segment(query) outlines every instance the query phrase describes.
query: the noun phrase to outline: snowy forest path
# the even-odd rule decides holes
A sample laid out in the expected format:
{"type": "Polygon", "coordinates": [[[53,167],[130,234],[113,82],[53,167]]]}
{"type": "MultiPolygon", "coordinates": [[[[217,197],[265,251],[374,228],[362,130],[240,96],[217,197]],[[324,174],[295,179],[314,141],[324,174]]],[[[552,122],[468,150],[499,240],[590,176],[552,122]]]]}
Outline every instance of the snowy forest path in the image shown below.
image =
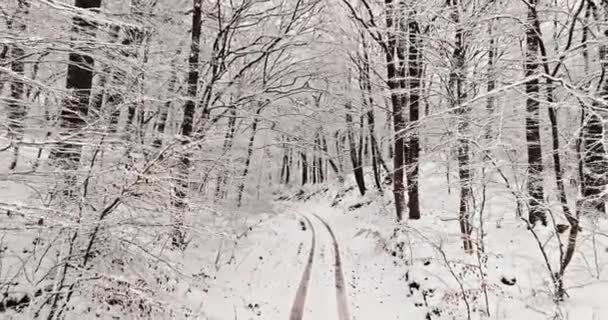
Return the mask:
{"type": "Polygon", "coordinates": [[[316,235],[314,227],[312,223],[308,217],[303,216],[307,223],[311,231],[312,235],[311,241],[311,245],[308,258],[307,263],[305,268],[291,309],[290,316],[290,320],[301,320],[303,316],[307,292],[310,285],[310,281],[314,260],[316,239],[316,235]]]}
{"type": "MultiPolygon", "coordinates": [[[[338,241],[330,225],[321,217],[313,213],[312,215],[323,224],[331,238],[334,255],[333,271],[335,282],[333,287],[336,291],[336,302],[338,320],[350,320],[350,314],[348,304],[348,300],[346,292],[343,268],[338,241]]],[[[290,313],[290,320],[302,320],[304,316],[306,298],[310,285],[315,253],[315,242],[317,241],[316,232],[314,225],[310,219],[304,215],[302,216],[310,228],[312,236],[312,241],[306,266],[302,275],[301,279],[290,313]]]]}
{"type": "Polygon", "coordinates": [[[336,236],[329,224],[322,218],[316,214],[312,214],[323,224],[330,235],[333,243],[335,264],[334,265],[335,284],[336,294],[336,298],[338,309],[339,320],[350,320],[350,314],[349,310],[343,269],[339,246],[336,236]]]}

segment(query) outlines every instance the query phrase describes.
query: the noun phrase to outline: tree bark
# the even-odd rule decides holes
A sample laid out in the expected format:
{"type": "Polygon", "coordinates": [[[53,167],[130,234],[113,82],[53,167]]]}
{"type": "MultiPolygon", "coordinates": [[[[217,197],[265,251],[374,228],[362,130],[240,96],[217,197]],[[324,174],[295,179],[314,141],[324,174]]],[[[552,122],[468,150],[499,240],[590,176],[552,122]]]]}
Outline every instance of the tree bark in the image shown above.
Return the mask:
{"type": "Polygon", "coordinates": [[[391,99],[394,134],[393,167],[393,193],[395,202],[396,218],[398,222],[402,220],[405,207],[405,203],[404,166],[404,133],[406,125],[403,113],[403,104],[402,93],[399,92],[400,86],[397,73],[397,67],[396,50],[397,52],[395,25],[394,20],[395,10],[394,5],[392,0],[385,0],[387,36],[387,46],[385,54],[387,66],[387,76],[391,99]]]}
{"type": "Polygon", "coordinates": [[[301,183],[302,185],[306,185],[308,182],[308,165],[306,153],[305,153],[301,151],[300,154],[301,158],[302,170],[302,174],[301,183]]]}
{"type": "MultiPolygon", "coordinates": [[[[226,131],[223,147],[223,156],[227,155],[230,151],[233,144],[236,127],[236,108],[231,106],[230,115],[228,121],[228,125],[226,131]]],[[[215,195],[215,199],[218,200],[224,198],[226,186],[228,181],[228,177],[229,173],[227,168],[223,168],[222,172],[217,178],[216,188],[215,195]]]]}
{"type": "Polygon", "coordinates": [[[450,93],[451,107],[457,117],[458,148],[458,167],[460,187],[459,212],[459,224],[465,252],[470,254],[474,251],[470,235],[472,231],[471,220],[472,182],[472,174],[470,168],[470,148],[468,139],[470,107],[462,105],[466,98],[466,68],[465,64],[466,54],[466,49],[464,35],[464,31],[460,25],[461,21],[460,12],[460,0],[451,0],[447,3],[451,6],[451,18],[456,27],[454,43],[454,50],[451,57],[453,68],[450,74],[450,93]]]}
{"type": "MultiPolygon", "coordinates": [[[[544,194],[542,172],[543,174],[542,152],[539,121],[539,78],[529,79],[525,84],[526,100],[526,117],[525,122],[528,163],[528,177],[527,186],[529,214],[529,222],[533,225],[539,222],[546,226],[547,222],[546,214],[543,203],[544,194]]],[[[539,0],[529,0],[529,4],[526,28],[526,56],[524,69],[526,77],[532,77],[538,74],[539,58],[539,31],[535,23],[538,18],[536,8],[539,0]]]]}
{"type": "Polygon", "coordinates": [[[346,113],[347,135],[349,143],[349,152],[354,175],[359,191],[361,195],[365,195],[366,191],[363,168],[362,166],[361,159],[359,155],[360,153],[357,147],[357,143],[354,136],[353,119],[351,114],[352,108],[350,103],[346,103],[346,113]]]}
{"type": "Polygon", "coordinates": [[[241,178],[242,180],[239,186],[238,192],[237,205],[239,208],[242,204],[242,198],[245,187],[245,180],[248,174],[254,147],[255,137],[257,133],[257,129],[259,120],[259,116],[261,112],[263,107],[260,107],[256,112],[256,114],[252,124],[252,132],[248,142],[246,161],[245,159],[244,169],[241,178]]]}
{"type": "MultiPolygon", "coordinates": [[[[59,116],[59,125],[63,134],[68,135],[74,135],[78,138],[82,139],[82,133],[80,132],[84,127],[86,123],[85,118],[88,112],[89,101],[91,93],[94,65],[94,59],[87,52],[88,48],[84,47],[82,48],[75,48],[69,55],[69,62],[67,70],[66,88],[70,94],[64,101],[59,116]]],[[[70,139],[60,141],[51,152],[49,157],[54,166],[61,170],[65,170],[68,176],[66,180],[67,186],[75,186],[77,177],[69,172],[78,169],[81,155],[81,144],[77,141],[70,139]]],[[[73,17],[73,31],[91,37],[95,35],[95,23],[87,20],[80,16],[73,17]]],[[[101,0],[75,0],[76,7],[93,11],[100,8],[101,0]]],[[[72,191],[66,190],[66,195],[71,195],[72,191]]]]}
{"type": "MultiPolygon", "coordinates": [[[[193,8],[191,30],[191,43],[189,59],[188,87],[187,92],[187,99],[185,103],[182,123],[181,128],[182,144],[187,145],[190,141],[193,131],[193,118],[195,110],[195,99],[197,98],[199,71],[200,38],[201,32],[202,0],[193,0],[193,8]]],[[[185,151],[180,158],[178,184],[175,188],[175,206],[179,211],[175,220],[172,235],[172,245],[176,248],[185,249],[185,235],[183,229],[184,219],[183,215],[187,207],[186,199],[189,186],[189,174],[191,163],[191,154],[185,151]]]]}
{"type": "Polygon", "coordinates": [[[408,203],[409,219],[420,219],[419,190],[419,156],[420,152],[419,133],[419,111],[422,69],[421,66],[421,59],[419,51],[422,41],[418,36],[420,32],[418,24],[411,11],[408,23],[409,47],[408,51],[409,59],[409,85],[410,89],[409,106],[409,120],[411,128],[411,132],[409,136],[406,161],[407,167],[408,203]]]}

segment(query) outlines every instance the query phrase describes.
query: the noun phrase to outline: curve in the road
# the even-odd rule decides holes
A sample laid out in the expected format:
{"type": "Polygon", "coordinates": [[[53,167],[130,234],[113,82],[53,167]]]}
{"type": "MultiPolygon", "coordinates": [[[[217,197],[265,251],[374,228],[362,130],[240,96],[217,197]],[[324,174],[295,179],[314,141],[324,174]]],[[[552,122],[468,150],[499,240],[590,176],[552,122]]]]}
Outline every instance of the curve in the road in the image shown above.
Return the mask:
{"type": "Polygon", "coordinates": [[[348,301],[341,259],[339,247],[338,242],[335,235],[333,231],[327,222],[316,214],[312,213],[325,227],[329,233],[332,239],[334,248],[335,258],[335,282],[336,294],[338,309],[339,320],[350,320],[350,314],[348,305],[348,301]]]}
{"type": "Polygon", "coordinates": [[[309,287],[312,270],[312,266],[314,261],[315,247],[315,231],[312,223],[307,217],[303,216],[310,228],[312,234],[311,247],[308,258],[306,266],[304,271],[291,309],[290,316],[289,320],[302,320],[308,287],[309,287]]]}

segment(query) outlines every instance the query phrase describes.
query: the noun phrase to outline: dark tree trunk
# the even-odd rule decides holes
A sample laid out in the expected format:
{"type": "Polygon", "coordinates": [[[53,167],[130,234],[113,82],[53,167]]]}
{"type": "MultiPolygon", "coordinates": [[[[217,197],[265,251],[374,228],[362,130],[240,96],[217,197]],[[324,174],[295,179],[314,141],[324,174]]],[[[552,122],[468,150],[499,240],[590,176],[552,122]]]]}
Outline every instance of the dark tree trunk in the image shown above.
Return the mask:
{"type": "Polygon", "coordinates": [[[247,156],[245,162],[245,166],[241,178],[242,180],[239,186],[237,202],[237,206],[240,207],[242,203],[242,198],[245,187],[245,180],[248,174],[252,156],[253,154],[255,138],[257,131],[258,124],[259,120],[259,116],[262,110],[261,106],[256,112],[255,118],[252,124],[252,132],[248,142],[247,152],[247,156]]]}
{"type": "MultiPolygon", "coordinates": [[[[493,24],[494,23],[490,22],[488,28],[489,45],[488,56],[488,64],[487,68],[488,76],[487,85],[486,89],[488,93],[493,91],[496,87],[496,72],[495,68],[497,51],[495,41],[495,37],[493,33],[493,24]]],[[[494,95],[490,94],[487,98],[486,103],[486,107],[488,114],[488,123],[486,129],[486,139],[490,140],[493,136],[493,121],[494,111],[496,107],[496,99],[494,95]]]]}
{"type": "MultiPolygon", "coordinates": [[[[183,118],[181,126],[182,143],[185,147],[189,142],[193,132],[193,118],[195,111],[195,100],[197,97],[199,70],[200,39],[201,31],[201,20],[202,14],[201,10],[202,0],[193,0],[193,8],[191,28],[191,43],[189,59],[188,87],[187,92],[187,99],[183,108],[184,109],[183,118]]],[[[186,152],[180,157],[179,172],[179,181],[178,185],[175,189],[175,207],[180,211],[174,222],[174,227],[172,235],[172,242],[173,246],[180,249],[184,249],[186,244],[183,228],[183,213],[187,208],[186,198],[189,187],[189,174],[191,163],[191,154],[186,152]]]]}
{"type": "Polygon", "coordinates": [[[285,177],[285,184],[289,184],[290,182],[291,174],[291,170],[293,163],[293,151],[291,147],[288,147],[288,160],[286,168],[285,177]]]}
{"type": "Polygon", "coordinates": [[[317,136],[316,141],[317,157],[316,159],[317,163],[316,168],[317,166],[317,171],[318,179],[319,183],[323,183],[325,178],[324,175],[323,158],[324,158],[322,153],[323,149],[322,141],[321,139],[321,135],[320,132],[317,136]]]}
{"type": "MultiPolygon", "coordinates": [[[[107,69],[108,75],[103,75],[104,79],[107,76],[111,76],[109,87],[105,90],[106,100],[104,105],[104,109],[100,111],[109,118],[109,131],[115,134],[118,130],[118,124],[120,116],[120,112],[124,99],[123,94],[126,83],[126,74],[124,70],[120,68],[112,67],[108,66],[107,69]]],[[[119,41],[120,29],[118,26],[110,26],[110,42],[115,43],[119,41]]],[[[95,97],[93,101],[96,108],[98,103],[100,108],[101,107],[103,96],[99,97],[95,97]]],[[[111,53],[109,58],[118,59],[118,55],[115,53],[111,53]]]]}
{"type": "MultiPolygon", "coordinates": [[[[585,124],[582,131],[582,147],[583,151],[582,160],[582,182],[583,208],[589,212],[597,212],[606,213],[605,199],[601,196],[605,192],[608,182],[608,178],[606,174],[608,170],[608,155],[604,144],[606,140],[605,120],[608,109],[608,104],[604,103],[594,102],[591,110],[585,110],[584,115],[585,124]]],[[[608,100],[608,76],[604,76],[608,71],[608,49],[605,43],[600,43],[599,54],[602,78],[599,87],[599,98],[603,101],[608,100]]],[[[604,9],[604,16],[608,18],[608,7],[604,9]]],[[[601,38],[604,40],[608,37],[608,32],[601,38]]]]}
{"type": "MultiPolygon", "coordinates": [[[[543,171],[539,118],[539,79],[535,78],[527,81],[525,85],[526,99],[526,117],[525,122],[528,164],[528,179],[527,186],[529,214],[529,222],[533,225],[539,222],[546,226],[547,222],[546,214],[543,204],[544,193],[543,188],[543,179],[542,175],[543,171]]],[[[539,58],[539,31],[536,26],[535,22],[537,19],[536,7],[539,0],[530,0],[527,19],[526,40],[526,44],[525,77],[532,77],[538,74],[539,58]]]]}
{"type": "MultiPolygon", "coordinates": [[[[287,184],[287,178],[288,168],[289,158],[288,147],[286,143],[284,142],[282,146],[283,148],[283,153],[281,169],[279,179],[279,183],[282,184],[287,184]]],[[[285,137],[283,137],[282,140],[285,141],[285,137]]]]}
{"type": "Polygon", "coordinates": [[[466,253],[473,253],[473,246],[470,236],[472,231],[471,220],[472,211],[471,204],[473,192],[472,187],[472,175],[470,167],[470,150],[468,138],[470,107],[461,105],[466,99],[466,70],[465,66],[466,52],[464,35],[464,31],[460,25],[460,0],[450,0],[449,4],[452,8],[451,18],[456,27],[454,46],[454,50],[451,57],[453,69],[450,75],[450,93],[451,106],[458,118],[457,122],[458,142],[458,167],[460,187],[459,212],[459,222],[461,234],[463,241],[463,246],[466,253]]]}
{"type": "Polygon", "coordinates": [[[336,131],[334,135],[336,152],[337,156],[336,157],[338,164],[339,172],[343,172],[344,170],[343,159],[343,155],[342,138],[340,132],[341,131],[336,131]]]}
{"type": "MultiPolygon", "coordinates": [[[[86,123],[85,118],[88,112],[88,108],[92,85],[94,65],[94,60],[90,55],[86,54],[88,48],[77,48],[69,54],[69,63],[67,71],[66,89],[70,92],[70,96],[64,100],[59,117],[59,125],[63,134],[73,135],[79,133],[84,127],[86,123]]],[[[61,140],[52,151],[49,158],[56,167],[69,172],[77,169],[79,165],[81,154],[81,145],[77,140],[83,136],[78,134],[76,141],[72,140],[61,140]]],[[[73,31],[94,37],[96,27],[94,23],[80,16],[73,17],[73,31]]],[[[95,10],[99,8],[101,4],[101,0],[75,0],[75,6],[82,9],[95,10]]],[[[70,186],[76,185],[76,176],[68,173],[68,175],[66,183],[70,186]]],[[[67,194],[72,194],[68,190],[67,194]]]]}
{"type": "Polygon", "coordinates": [[[356,142],[353,130],[353,119],[351,113],[352,109],[349,103],[344,106],[346,106],[346,113],[347,135],[349,143],[349,152],[353,169],[355,179],[360,193],[363,195],[366,193],[366,190],[364,178],[364,174],[360,156],[360,151],[357,147],[357,142],[356,142]]]}
{"type": "Polygon", "coordinates": [[[408,143],[407,169],[408,197],[409,219],[420,219],[419,196],[419,155],[420,151],[419,134],[419,110],[422,70],[421,65],[421,59],[419,51],[422,42],[418,35],[420,32],[418,24],[412,13],[408,20],[409,50],[409,77],[410,81],[409,118],[410,124],[412,128],[408,143]]]}
{"type": "Polygon", "coordinates": [[[396,215],[397,221],[401,221],[403,217],[403,213],[405,209],[404,160],[404,133],[406,125],[403,113],[403,104],[402,93],[399,92],[401,88],[399,81],[396,67],[398,63],[396,58],[397,50],[402,50],[397,48],[394,18],[395,14],[395,8],[392,0],[385,0],[386,10],[386,23],[388,38],[385,55],[386,55],[388,85],[391,97],[394,134],[393,175],[393,192],[395,203],[396,215]]]}
{"type": "Polygon", "coordinates": [[[366,110],[366,117],[368,126],[370,145],[370,149],[375,186],[380,191],[382,191],[381,177],[380,172],[380,163],[382,162],[381,155],[376,138],[375,129],[374,101],[372,95],[371,81],[370,60],[368,52],[367,43],[364,35],[361,33],[361,41],[363,45],[361,64],[359,67],[360,75],[359,73],[360,88],[363,94],[363,105],[366,110]]]}
{"type": "Polygon", "coordinates": [[[307,156],[304,152],[300,152],[302,168],[302,176],[301,181],[302,185],[306,185],[308,182],[308,167],[307,156]]]}

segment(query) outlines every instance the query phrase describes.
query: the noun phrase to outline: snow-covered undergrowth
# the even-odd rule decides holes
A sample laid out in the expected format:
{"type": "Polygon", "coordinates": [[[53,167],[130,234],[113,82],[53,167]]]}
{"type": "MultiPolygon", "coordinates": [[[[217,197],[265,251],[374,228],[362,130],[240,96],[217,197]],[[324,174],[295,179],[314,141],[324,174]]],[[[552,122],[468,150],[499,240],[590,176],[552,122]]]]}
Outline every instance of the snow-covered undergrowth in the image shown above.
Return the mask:
{"type": "MultiPolygon", "coordinates": [[[[0,173],[0,291],[0,319],[46,319],[52,316],[61,319],[117,319],[205,319],[205,296],[217,267],[230,259],[230,253],[240,236],[250,228],[268,219],[264,214],[270,208],[264,200],[246,200],[247,207],[239,209],[195,199],[189,205],[190,209],[182,216],[187,245],[184,251],[172,247],[171,238],[176,210],[171,207],[171,179],[163,167],[147,176],[148,181],[138,181],[139,162],[131,169],[121,162],[109,168],[94,167],[90,170],[83,169],[77,186],[88,193],[67,202],[63,194],[53,194],[53,190],[61,190],[62,175],[51,171],[44,163],[37,169],[32,169],[38,152],[37,148],[22,148],[19,166],[13,171],[5,170],[0,173]]],[[[8,168],[9,157],[3,157],[0,167],[8,168]]],[[[47,159],[43,153],[41,163],[47,159]]]]}
{"type": "MultiPolygon", "coordinates": [[[[485,207],[480,221],[479,210],[474,218],[473,240],[482,246],[483,251],[466,254],[463,249],[458,220],[458,187],[453,185],[448,192],[444,167],[434,164],[428,164],[422,167],[423,178],[421,185],[422,219],[415,221],[409,220],[399,224],[394,222],[394,212],[390,187],[382,193],[370,189],[364,197],[350,184],[338,187],[334,185],[299,191],[290,197],[289,207],[302,213],[313,212],[320,214],[330,222],[341,241],[344,251],[354,319],[604,319],[608,317],[608,307],[603,293],[608,292],[608,225],[606,218],[583,217],[575,256],[564,277],[567,296],[563,302],[554,301],[554,288],[551,276],[538,244],[524,221],[516,215],[515,198],[501,183],[488,183],[485,207]],[[483,222],[483,236],[477,231],[483,222]]],[[[550,261],[553,272],[557,272],[560,258],[559,242],[552,228],[535,227],[535,231],[550,261]]],[[[565,247],[568,232],[558,234],[565,247]]],[[[555,210],[556,223],[564,221],[555,210]]]]}
{"type": "MultiPolygon", "coordinates": [[[[576,253],[564,279],[567,295],[564,301],[554,302],[554,286],[538,242],[517,214],[514,196],[498,179],[488,179],[483,215],[478,204],[474,221],[473,239],[484,250],[466,254],[463,249],[458,220],[458,185],[446,183],[445,166],[429,163],[422,167],[421,192],[422,220],[395,223],[391,186],[379,193],[369,182],[367,195],[360,195],[351,176],[344,184],[335,183],[275,189],[274,203],[249,199],[241,209],[219,211],[203,203],[191,204],[200,210],[186,216],[188,244],[184,251],[170,249],[170,215],[162,199],[144,196],[160,194],[154,184],[125,199],[124,204],[100,224],[98,211],[92,210],[77,225],[73,219],[74,208],[46,207],[40,195],[48,191],[35,176],[22,179],[16,174],[6,174],[0,185],[3,208],[10,209],[0,216],[2,235],[0,275],[4,294],[0,318],[33,319],[41,307],[53,305],[52,297],[61,297],[58,302],[67,319],[96,318],[210,319],[214,320],[243,319],[283,320],[288,318],[312,243],[307,218],[313,220],[317,235],[315,260],[304,319],[336,319],[333,248],[329,236],[311,214],[317,214],[331,225],[340,245],[352,319],[605,319],[608,315],[604,292],[608,292],[608,224],[605,217],[582,217],[576,253]],[[87,265],[82,262],[89,242],[97,224],[101,227],[87,265]],[[62,305],[71,291],[74,295],[65,310],[62,305]],[[73,255],[67,269],[63,262],[73,255]],[[76,231],[76,241],[70,245],[76,231]]],[[[557,271],[560,254],[558,236],[564,244],[568,233],[556,235],[553,228],[536,227],[535,231],[554,271],[557,271]]],[[[555,205],[556,224],[564,222],[555,205]]],[[[99,206],[107,200],[87,205],[99,206]]],[[[122,183],[114,176],[114,185],[122,183]]]]}

